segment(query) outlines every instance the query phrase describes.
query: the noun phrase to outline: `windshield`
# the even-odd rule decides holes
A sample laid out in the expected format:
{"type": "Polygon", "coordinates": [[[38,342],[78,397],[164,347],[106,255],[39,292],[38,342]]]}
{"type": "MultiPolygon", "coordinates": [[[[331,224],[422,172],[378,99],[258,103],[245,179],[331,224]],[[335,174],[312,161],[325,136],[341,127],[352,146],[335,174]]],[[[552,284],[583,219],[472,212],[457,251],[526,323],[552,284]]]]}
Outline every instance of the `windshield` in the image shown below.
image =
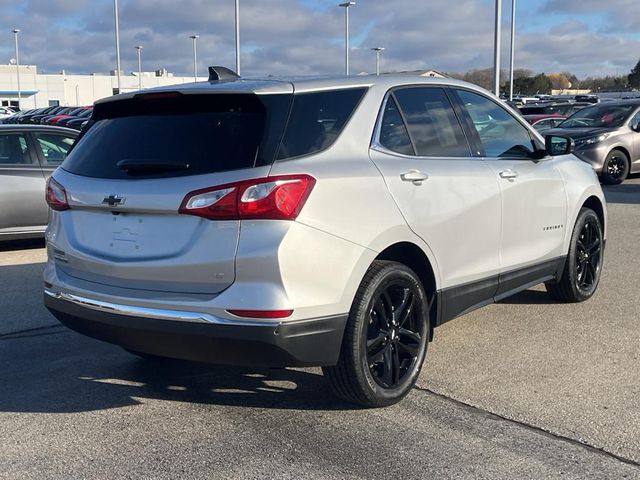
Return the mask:
{"type": "Polygon", "coordinates": [[[576,128],[593,127],[616,128],[621,126],[634,108],[634,105],[618,105],[614,106],[608,105],[597,105],[599,106],[589,107],[579,110],[561,124],[560,125],[561,128],[576,128]]]}

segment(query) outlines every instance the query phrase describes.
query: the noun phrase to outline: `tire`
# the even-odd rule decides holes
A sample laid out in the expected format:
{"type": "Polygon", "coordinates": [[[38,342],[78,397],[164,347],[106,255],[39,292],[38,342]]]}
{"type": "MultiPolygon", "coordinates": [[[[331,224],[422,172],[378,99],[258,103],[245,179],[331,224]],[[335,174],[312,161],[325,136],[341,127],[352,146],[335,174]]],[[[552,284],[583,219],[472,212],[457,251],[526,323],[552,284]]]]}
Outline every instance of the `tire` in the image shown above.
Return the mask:
{"type": "Polygon", "coordinates": [[[358,289],[348,317],[337,366],[323,367],[323,372],[335,394],[346,401],[368,407],[382,407],[396,403],[409,393],[416,381],[425,358],[431,326],[429,319],[429,306],[423,286],[415,272],[403,264],[387,261],[375,261],[365,275],[358,289]]]}
{"type": "Polygon", "coordinates": [[[604,249],[604,244],[602,226],[599,218],[595,212],[588,208],[581,208],[572,235],[568,254],[561,278],[557,281],[544,283],[548,292],[554,299],[564,302],[572,303],[585,301],[592,297],[598,286],[602,269],[604,249]]]}
{"type": "Polygon", "coordinates": [[[628,176],[630,168],[630,162],[628,156],[621,150],[613,149],[607,156],[603,165],[601,176],[602,183],[608,185],[614,185],[622,183],[628,176]]]}

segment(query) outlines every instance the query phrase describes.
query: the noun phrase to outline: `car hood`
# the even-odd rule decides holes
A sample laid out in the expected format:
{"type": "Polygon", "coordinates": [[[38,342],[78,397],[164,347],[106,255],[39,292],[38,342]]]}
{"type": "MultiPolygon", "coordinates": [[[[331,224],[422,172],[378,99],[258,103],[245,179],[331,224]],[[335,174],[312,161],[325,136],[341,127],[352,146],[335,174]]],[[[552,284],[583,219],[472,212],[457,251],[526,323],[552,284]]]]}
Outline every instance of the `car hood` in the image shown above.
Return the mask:
{"type": "Polygon", "coordinates": [[[605,133],[610,133],[615,131],[619,128],[586,127],[581,127],[579,128],[554,128],[549,130],[545,132],[545,135],[553,135],[564,136],[569,137],[573,139],[579,139],[583,138],[596,136],[605,133]]]}

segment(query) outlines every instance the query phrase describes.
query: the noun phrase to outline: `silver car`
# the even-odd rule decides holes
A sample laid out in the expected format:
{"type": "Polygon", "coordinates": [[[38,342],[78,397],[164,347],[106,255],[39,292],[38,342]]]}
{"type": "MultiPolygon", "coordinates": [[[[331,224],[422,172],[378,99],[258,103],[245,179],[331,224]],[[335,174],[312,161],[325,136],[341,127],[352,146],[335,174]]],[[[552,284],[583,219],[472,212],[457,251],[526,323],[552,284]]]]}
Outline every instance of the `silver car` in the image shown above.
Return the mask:
{"type": "Polygon", "coordinates": [[[554,135],[569,136],[575,140],[575,155],[592,165],[594,169],[600,176],[602,182],[606,184],[618,184],[624,181],[630,173],[640,173],[640,99],[633,99],[603,103],[582,109],[571,116],[556,128],[545,132],[554,135]]]}
{"type": "Polygon", "coordinates": [[[560,137],[541,138],[520,116],[484,90],[457,80],[387,75],[309,79],[239,79],[212,66],[212,81],[119,95],[96,103],[92,119],[66,160],[48,182],[47,198],[53,212],[47,232],[48,261],[44,273],[46,306],[61,322],[81,333],[122,346],[133,353],[218,363],[260,366],[322,366],[331,386],[341,398],[368,406],[388,405],[401,399],[414,385],[437,325],[544,281],[552,297],[572,303],[590,298],[599,284],[606,233],[606,203],[592,168],[571,154],[571,139],[560,137]]]}
{"type": "Polygon", "coordinates": [[[43,237],[49,216],[49,209],[45,200],[45,181],[64,159],[78,135],[76,131],[64,128],[41,126],[11,125],[0,125],[0,204],[3,208],[0,214],[0,241],[39,237],[43,237]]]}

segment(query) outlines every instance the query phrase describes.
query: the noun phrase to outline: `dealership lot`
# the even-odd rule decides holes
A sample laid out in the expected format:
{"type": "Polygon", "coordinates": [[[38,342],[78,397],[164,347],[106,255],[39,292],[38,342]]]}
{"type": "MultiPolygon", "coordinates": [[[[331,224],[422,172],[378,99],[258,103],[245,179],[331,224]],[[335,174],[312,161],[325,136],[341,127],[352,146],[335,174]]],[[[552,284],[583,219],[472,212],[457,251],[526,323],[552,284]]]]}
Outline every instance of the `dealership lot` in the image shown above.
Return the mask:
{"type": "Polygon", "coordinates": [[[467,478],[640,478],[640,340],[638,294],[640,266],[635,254],[640,236],[640,177],[608,189],[609,229],[604,271],[600,288],[593,300],[576,306],[553,303],[540,286],[439,327],[417,389],[400,404],[383,410],[360,410],[333,399],[318,370],[259,370],[140,360],[111,345],[85,338],[60,326],[41,305],[41,274],[46,253],[39,242],[12,244],[0,251],[0,278],[3,288],[0,304],[0,478],[261,478],[265,477],[298,478],[444,477],[467,478]]]}

